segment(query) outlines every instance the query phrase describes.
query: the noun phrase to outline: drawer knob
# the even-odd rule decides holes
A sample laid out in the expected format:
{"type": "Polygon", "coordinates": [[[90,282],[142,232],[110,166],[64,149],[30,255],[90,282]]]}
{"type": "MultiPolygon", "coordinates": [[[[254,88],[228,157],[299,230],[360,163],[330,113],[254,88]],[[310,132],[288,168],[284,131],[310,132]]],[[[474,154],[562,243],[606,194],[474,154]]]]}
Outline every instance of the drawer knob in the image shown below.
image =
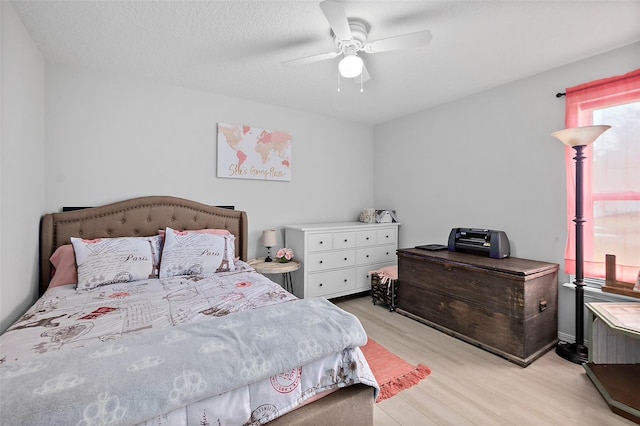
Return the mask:
{"type": "Polygon", "coordinates": [[[386,255],[389,255],[389,252],[386,252],[386,255]]]}
{"type": "Polygon", "coordinates": [[[323,243],[323,241],[321,241],[318,243],[322,245],[323,243]]]}
{"type": "Polygon", "coordinates": [[[345,257],[344,260],[347,261],[347,257],[345,257]]]}
{"type": "Polygon", "coordinates": [[[344,239],[345,244],[348,240],[349,239],[344,239]]]}
{"type": "Polygon", "coordinates": [[[321,283],[319,283],[319,286],[321,287],[324,285],[321,283]]]}
{"type": "Polygon", "coordinates": [[[348,280],[346,279],[344,279],[345,284],[348,280]]]}
{"type": "Polygon", "coordinates": [[[371,238],[367,237],[366,236],[366,240],[369,240],[371,238]]]}
{"type": "Polygon", "coordinates": [[[369,258],[369,255],[367,253],[366,258],[369,258]]]}
{"type": "Polygon", "coordinates": [[[318,262],[321,264],[324,262],[321,260],[318,262]]]}

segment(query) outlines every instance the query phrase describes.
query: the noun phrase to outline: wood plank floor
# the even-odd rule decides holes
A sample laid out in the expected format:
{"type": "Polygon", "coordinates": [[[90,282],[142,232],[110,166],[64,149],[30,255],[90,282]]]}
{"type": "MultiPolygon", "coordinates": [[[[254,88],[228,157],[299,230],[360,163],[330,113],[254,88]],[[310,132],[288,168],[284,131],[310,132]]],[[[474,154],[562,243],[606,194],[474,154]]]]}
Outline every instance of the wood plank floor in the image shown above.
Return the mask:
{"type": "Polygon", "coordinates": [[[374,411],[375,426],[406,425],[596,425],[624,426],[636,424],[612,412],[580,366],[562,359],[552,350],[524,369],[500,357],[454,338],[402,315],[390,311],[383,305],[373,305],[370,296],[335,301],[337,305],[358,317],[370,337],[411,364],[423,363],[432,369],[432,374],[418,385],[376,405],[374,411]]]}

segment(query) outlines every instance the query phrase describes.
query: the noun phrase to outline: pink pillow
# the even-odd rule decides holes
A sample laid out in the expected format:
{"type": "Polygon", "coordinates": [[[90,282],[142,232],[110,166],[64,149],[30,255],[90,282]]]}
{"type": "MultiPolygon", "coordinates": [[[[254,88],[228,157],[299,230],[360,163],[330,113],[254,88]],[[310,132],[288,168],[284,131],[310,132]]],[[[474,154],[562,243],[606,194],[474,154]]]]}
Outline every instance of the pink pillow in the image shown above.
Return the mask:
{"type": "Polygon", "coordinates": [[[59,247],[49,259],[54,268],[52,278],[49,284],[50,288],[62,285],[71,284],[77,284],[78,281],[77,276],[77,269],[74,250],[72,244],[66,244],[59,247]]]}
{"type": "MultiPolygon", "coordinates": [[[[231,232],[225,229],[202,229],[198,230],[187,230],[182,232],[195,233],[200,233],[225,236],[231,235],[231,232]]],[[[164,238],[165,234],[165,230],[160,230],[159,229],[158,234],[164,238]]]]}

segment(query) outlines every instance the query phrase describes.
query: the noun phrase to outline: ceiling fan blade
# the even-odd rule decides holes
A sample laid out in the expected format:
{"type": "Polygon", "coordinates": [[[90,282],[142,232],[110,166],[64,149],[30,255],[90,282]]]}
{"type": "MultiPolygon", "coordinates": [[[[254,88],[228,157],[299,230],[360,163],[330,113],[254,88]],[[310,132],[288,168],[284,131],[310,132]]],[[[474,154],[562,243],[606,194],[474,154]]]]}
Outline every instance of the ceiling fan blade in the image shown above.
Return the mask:
{"type": "Polygon", "coordinates": [[[348,40],[352,39],[352,35],[348,20],[343,6],[341,3],[331,0],[325,0],[319,5],[331,27],[332,30],[338,39],[343,40],[348,40]]]}
{"type": "Polygon", "coordinates": [[[283,65],[302,65],[316,62],[324,60],[336,58],[339,54],[339,52],[330,52],[326,53],[300,58],[294,59],[282,62],[283,65]]]}
{"type": "Polygon", "coordinates": [[[360,75],[352,79],[356,84],[360,84],[367,81],[371,78],[369,73],[365,64],[363,64],[363,67],[362,72],[360,77],[360,75]]]}
{"type": "Polygon", "coordinates": [[[432,35],[429,29],[417,32],[396,36],[367,43],[363,49],[368,53],[374,53],[418,47],[426,45],[431,41],[432,35]]]}

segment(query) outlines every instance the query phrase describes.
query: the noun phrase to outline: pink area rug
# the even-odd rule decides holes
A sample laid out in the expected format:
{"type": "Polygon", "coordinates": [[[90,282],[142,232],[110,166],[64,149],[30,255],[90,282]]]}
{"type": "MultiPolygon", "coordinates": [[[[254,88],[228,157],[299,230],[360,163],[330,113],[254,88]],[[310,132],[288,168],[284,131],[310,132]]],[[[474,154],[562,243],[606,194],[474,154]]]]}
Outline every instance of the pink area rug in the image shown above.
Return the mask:
{"type": "Polygon", "coordinates": [[[421,364],[417,366],[413,366],[394,354],[390,352],[372,339],[369,338],[367,344],[361,348],[380,387],[380,393],[376,402],[380,402],[394,396],[400,392],[416,385],[431,374],[431,369],[425,365],[421,364]]]}

